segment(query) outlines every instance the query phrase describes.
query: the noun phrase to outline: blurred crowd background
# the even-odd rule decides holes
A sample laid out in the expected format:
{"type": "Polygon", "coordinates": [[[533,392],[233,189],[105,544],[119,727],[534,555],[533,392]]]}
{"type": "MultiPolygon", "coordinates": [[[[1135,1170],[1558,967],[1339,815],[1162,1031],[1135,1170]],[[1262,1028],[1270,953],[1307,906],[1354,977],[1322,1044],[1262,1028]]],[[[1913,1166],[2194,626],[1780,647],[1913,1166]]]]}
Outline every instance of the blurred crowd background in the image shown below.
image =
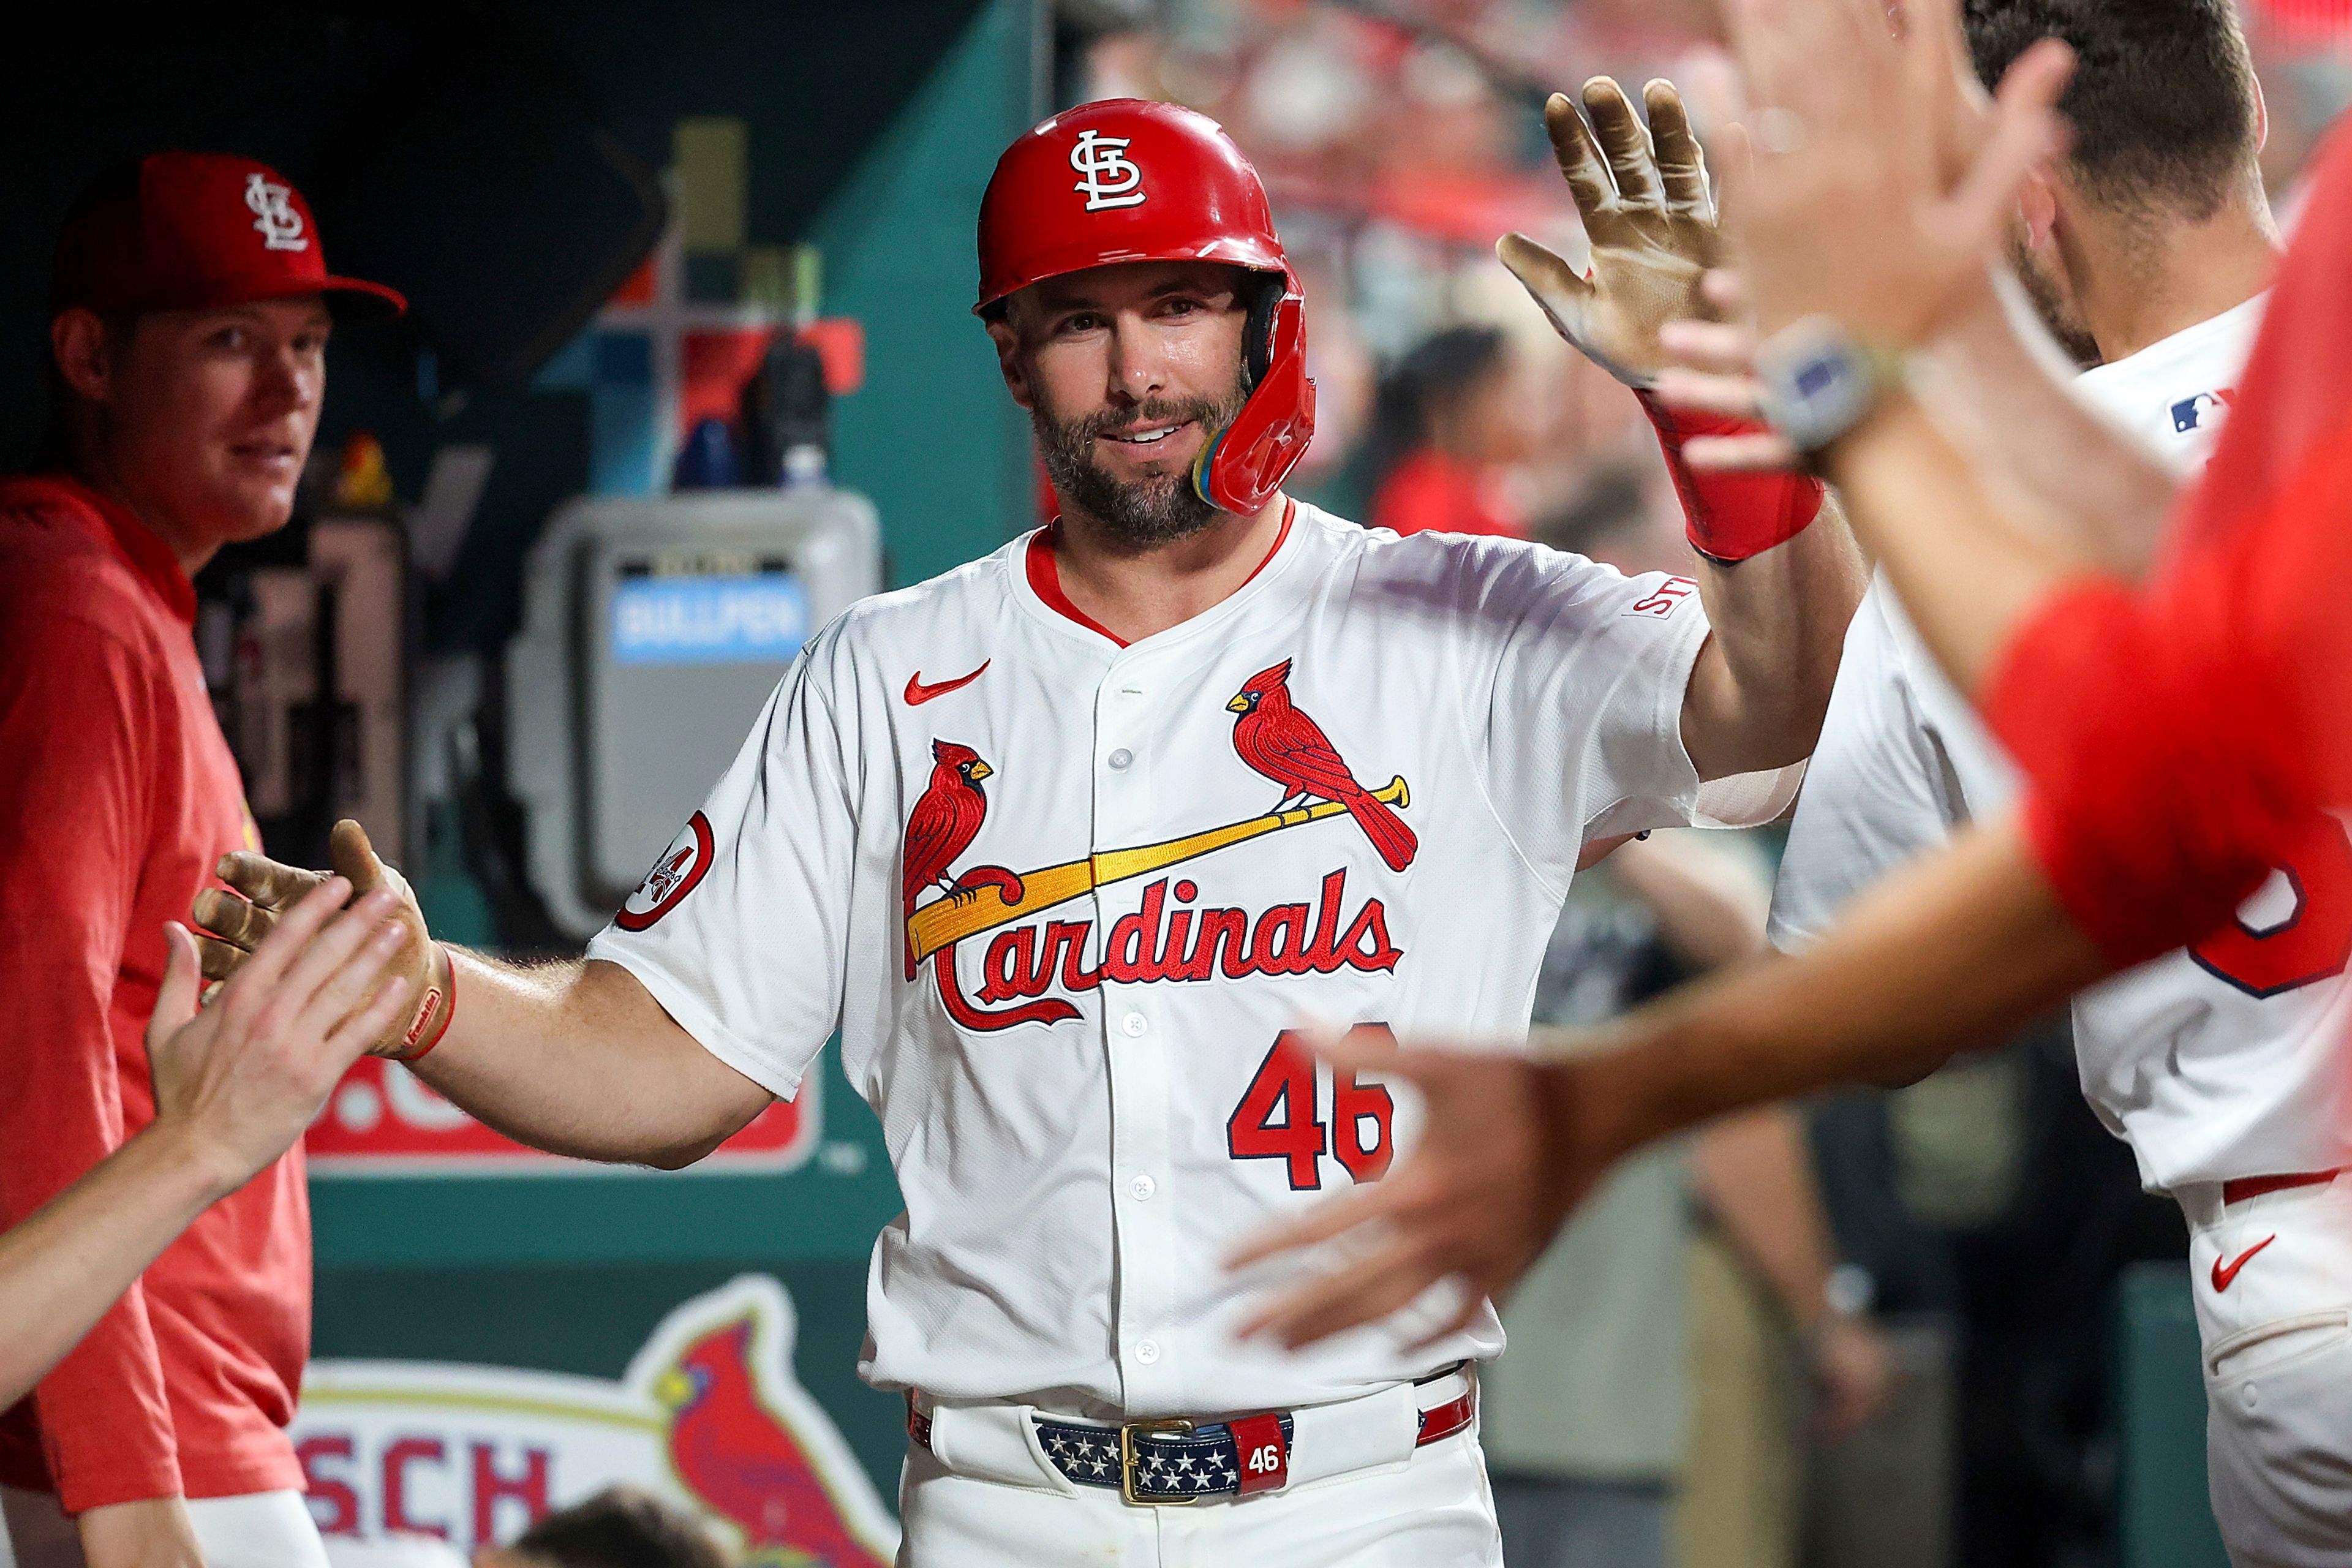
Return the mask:
{"type": "MultiPolygon", "coordinates": [[[[2186,1238],[2173,1206],[2140,1193],[2132,1159],[2084,1105],[2063,1016],[1916,1084],[1747,1118],[1635,1163],[1584,1214],[1505,1314],[1512,1347],[1489,1377],[1486,1439],[1513,1563],[1752,1568],[1866,1563],[1990,1568],[2108,1563],[2117,1555],[2119,1288],[2135,1264],[2179,1264],[2186,1238]]],[[[1495,237],[1516,228],[1575,258],[1582,237],[1541,126],[1545,97],[1604,72],[1631,86],[1661,75],[1682,85],[1703,131],[1736,101],[1707,0],[1066,0],[1057,9],[1057,102],[1122,94],[1177,100],[1220,118],[1265,174],[1309,300],[1309,354],[1323,402],[1300,493],[1373,526],[1517,534],[1641,571],[1686,569],[1688,545],[1650,429],[1629,393],[1564,344],[1492,256],[1495,237]]],[[[1591,1023],[1705,969],[1761,951],[1776,836],[1679,835],[1630,846],[1571,891],[1538,999],[1538,1022],[1591,1023]]],[[[2270,114],[2265,171],[2282,221],[2293,224],[2306,159],[2352,95],[2344,6],[2305,2],[2243,7],[2270,114]]]]}

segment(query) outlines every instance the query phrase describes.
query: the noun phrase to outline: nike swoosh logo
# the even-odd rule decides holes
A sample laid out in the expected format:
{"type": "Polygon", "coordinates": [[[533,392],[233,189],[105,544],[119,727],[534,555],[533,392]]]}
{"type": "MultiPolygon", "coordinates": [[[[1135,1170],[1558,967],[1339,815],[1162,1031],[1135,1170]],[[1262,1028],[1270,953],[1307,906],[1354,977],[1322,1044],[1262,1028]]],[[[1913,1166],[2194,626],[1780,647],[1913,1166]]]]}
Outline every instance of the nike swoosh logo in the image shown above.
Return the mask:
{"type": "Polygon", "coordinates": [[[919,706],[934,699],[963,688],[978,679],[989,668],[991,661],[984,661],[980,667],[963,677],[936,684],[926,684],[921,681],[919,671],[911,676],[903,693],[908,706],[919,706]]]}
{"type": "Polygon", "coordinates": [[[2211,1270],[2212,1284],[2217,1292],[2226,1291],[2247,1262],[2276,1239],[2274,1234],[2255,1244],[2226,1265],[2217,1259],[2211,1270]]]}

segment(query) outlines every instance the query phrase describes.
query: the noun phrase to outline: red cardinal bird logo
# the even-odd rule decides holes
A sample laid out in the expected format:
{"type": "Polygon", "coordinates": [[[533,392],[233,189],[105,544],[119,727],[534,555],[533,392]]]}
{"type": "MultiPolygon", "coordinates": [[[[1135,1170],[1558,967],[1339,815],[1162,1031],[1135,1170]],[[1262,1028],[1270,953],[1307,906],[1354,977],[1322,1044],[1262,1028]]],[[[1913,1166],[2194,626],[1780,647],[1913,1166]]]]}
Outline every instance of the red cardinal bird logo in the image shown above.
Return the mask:
{"type": "Polygon", "coordinates": [[[1250,678],[1226,707],[1238,715],[1233,738],[1236,753],[1253,769],[1282,786],[1284,793],[1276,811],[1310,796],[1343,805],[1391,869],[1403,871],[1417,853],[1417,837],[1390,807],[1365,791],[1315,720],[1294,705],[1286,683],[1293,661],[1286,659],[1250,678]]]}
{"type": "Polygon", "coordinates": [[[810,1568],[888,1568],[885,1557],[853,1532],[800,1438],[760,1399],[748,1357],[753,1321],[746,1317],[698,1338],[656,1384],[658,1395],[674,1408],[668,1454],[677,1475],[703,1506],[743,1531],[746,1563],[805,1564],[810,1568]]]}
{"type": "MultiPolygon", "coordinates": [[[[978,868],[957,881],[948,878],[949,868],[970,846],[985,818],[988,803],[981,784],[994,772],[969,745],[935,739],[932,745],[934,766],[929,785],[911,811],[907,827],[903,858],[903,915],[911,920],[919,895],[928,888],[940,887],[950,897],[969,900],[981,882],[992,881],[1000,886],[1008,903],[1019,901],[1023,886],[1017,875],[1000,868],[978,868]]],[[[907,979],[913,980],[917,966],[910,936],[905,947],[907,979]]]]}

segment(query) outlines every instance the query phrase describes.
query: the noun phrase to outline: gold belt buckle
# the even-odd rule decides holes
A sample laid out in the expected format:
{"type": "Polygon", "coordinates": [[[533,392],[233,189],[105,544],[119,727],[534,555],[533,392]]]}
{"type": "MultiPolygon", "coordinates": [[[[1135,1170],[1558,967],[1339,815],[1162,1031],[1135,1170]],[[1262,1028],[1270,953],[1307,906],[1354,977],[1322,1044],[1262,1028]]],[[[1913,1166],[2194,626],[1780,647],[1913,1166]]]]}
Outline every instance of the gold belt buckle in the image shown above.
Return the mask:
{"type": "Polygon", "coordinates": [[[1131,1421],[1122,1424],[1119,1429],[1120,1489],[1123,1500],[1129,1504],[1147,1506],[1189,1506],[1200,1500],[1198,1497],[1183,1496],[1150,1497],[1139,1494],[1136,1486],[1136,1434],[1162,1432],[1189,1433],[1195,1429],[1195,1424],[1190,1419],[1178,1417],[1131,1421]]]}

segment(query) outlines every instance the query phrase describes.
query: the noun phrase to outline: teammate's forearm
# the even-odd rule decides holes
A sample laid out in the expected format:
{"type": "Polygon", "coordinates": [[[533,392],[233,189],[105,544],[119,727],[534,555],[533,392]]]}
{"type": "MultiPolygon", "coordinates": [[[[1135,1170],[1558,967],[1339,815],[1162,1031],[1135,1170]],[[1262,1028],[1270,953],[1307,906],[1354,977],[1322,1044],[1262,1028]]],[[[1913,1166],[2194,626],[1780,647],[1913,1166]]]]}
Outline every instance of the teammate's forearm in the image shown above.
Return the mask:
{"type": "Polygon", "coordinates": [[[1770,894],[1758,873],[1739,858],[1692,843],[1693,835],[1675,835],[1626,846],[1608,860],[1610,875],[1626,893],[1649,910],[1668,950],[1695,971],[1705,973],[1763,952],[1770,894]]]}
{"type": "Polygon", "coordinates": [[[79,1340],[191,1221],[233,1185],[205,1166],[182,1142],[151,1126],[22,1223],[0,1235],[0,1408],[15,1403],[79,1340]]]}
{"type": "Polygon", "coordinates": [[[1708,1127],[1697,1139],[1691,1161],[1693,1188],[1732,1245],[1765,1281],[1798,1328],[1810,1331],[1826,1310],[1832,1250],[1801,1121],[1793,1108],[1775,1103],[1727,1117],[1708,1127]]]}
{"type": "Polygon", "coordinates": [[[771,1097],[699,1047],[624,969],[598,961],[519,965],[452,948],[458,1007],[445,1038],[414,1066],[424,1081],[495,1130],[535,1147],[580,1158],[673,1168],[692,1163],[733,1133],[767,1104],[771,1097]]]}
{"type": "Polygon", "coordinates": [[[1695,673],[1683,726],[1685,745],[1703,780],[1786,766],[1811,754],[1832,688],[1845,632],[1867,584],[1867,572],[1833,497],[1812,523],[1788,542],[1731,567],[1702,566],[1699,585],[1714,633],[1695,673]]]}
{"type": "Polygon", "coordinates": [[[1874,1082],[1930,1069],[1961,1049],[1990,1044],[2106,972],[2105,961],[2059,908],[2013,825],[2004,822],[1975,829],[1863,897],[1837,930],[1801,955],[1760,960],[1685,988],[1601,1030],[1601,1049],[1560,1065],[1576,1084],[1570,1097],[1601,1147],[1624,1151],[1726,1112],[1840,1084],[1874,1082]]]}
{"type": "Polygon", "coordinates": [[[1833,449],[1831,466],[1858,536],[1880,563],[1931,652],[1958,687],[1972,694],[2014,632],[2047,596],[2085,568],[2084,562],[2029,541],[2012,528],[1988,493],[1980,476],[1915,400],[1899,394],[1833,449]]]}
{"type": "Polygon", "coordinates": [[[2043,333],[2033,343],[2020,335],[2026,328],[1989,292],[1981,307],[1959,321],[1930,351],[1935,372],[1927,378],[1928,405],[1936,419],[1965,442],[1968,458],[2029,501],[2011,521],[2038,542],[2090,567],[2135,579],[2145,574],[2179,489],[2179,479],[2149,453],[2083,405],[2067,388],[2063,353],[2043,333]]]}

